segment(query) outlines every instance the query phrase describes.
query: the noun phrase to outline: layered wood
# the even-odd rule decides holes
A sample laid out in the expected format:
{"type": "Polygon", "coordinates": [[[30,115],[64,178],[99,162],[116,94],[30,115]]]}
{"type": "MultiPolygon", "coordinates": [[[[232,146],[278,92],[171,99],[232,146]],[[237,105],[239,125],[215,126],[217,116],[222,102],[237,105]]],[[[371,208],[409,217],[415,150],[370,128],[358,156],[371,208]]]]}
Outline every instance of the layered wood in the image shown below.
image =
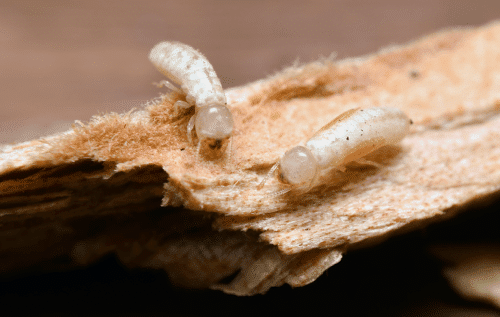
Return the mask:
{"type": "Polygon", "coordinates": [[[3,146],[0,154],[0,271],[9,272],[39,265],[45,261],[71,255],[65,265],[85,265],[110,252],[115,252],[125,265],[164,268],[174,283],[188,287],[208,287],[239,295],[263,294],[271,287],[287,283],[295,287],[310,283],[341,259],[343,253],[352,248],[377,242],[392,234],[424,226],[430,222],[452,216],[469,205],[492,197],[500,190],[500,24],[494,23],[481,28],[443,31],[407,45],[385,49],[371,56],[339,61],[325,59],[301,66],[293,66],[269,78],[225,91],[235,122],[232,156],[214,157],[209,153],[196,154],[196,147],[187,142],[186,127],[192,113],[175,113],[172,103],[185,97],[172,92],[152,101],[141,110],[95,117],[87,124],[79,123],[66,133],[16,145],[3,146]],[[271,178],[260,191],[256,187],[272,166],[287,149],[309,138],[325,124],[349,108],[387,106],[401,108],[414,121],[410,134],[397,146],[386,147],[368,155],[379,167],[351,163],[344,172],[333,170],[310,192],[273,196],[283,185],[271,178]]]}

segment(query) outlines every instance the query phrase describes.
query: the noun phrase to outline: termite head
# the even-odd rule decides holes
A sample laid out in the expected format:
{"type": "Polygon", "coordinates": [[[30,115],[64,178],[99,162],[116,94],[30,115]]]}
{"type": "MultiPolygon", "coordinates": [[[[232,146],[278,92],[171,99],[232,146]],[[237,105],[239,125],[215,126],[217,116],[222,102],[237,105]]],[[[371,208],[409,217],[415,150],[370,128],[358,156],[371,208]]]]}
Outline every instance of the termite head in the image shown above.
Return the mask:
{"type": "Polygon", "coordinates": [[[278,171],[278,180],[282,183],[288,185],[287,188],[281,190],[267,197],[271,197],[278,196],[288,192],[293,189],[298,189],[300,188],[308,190],[312,187],[317,176],[318,170],[318,165],[313,155],[309,149],[303,146],[297,146],[285,152],[281,159],[271,169],[267,175],[258,186],[257,189],[261,190],[268,178],[271,177],[276,170],[278,171]]]}
{"type": "Polygon", "coordinates": [[[232,135],[233,125],[233,119],[230,111],[225,105],[213,104],[211,105],[202,107],[197,109],[194,121],[197,136],[199,140],[197,152],[200,153],[200,150],[211,155],[219,156],[221,153],[225,153],[228,144],[233,144],[229,142],[232,135]]]}
{"type": "Polygon", "coordinates": [[[217,105],[204,106],[197,110],[195,122],[195,126],[197,135],[200,140],[205,139],[211,139],[214,147],[221,148],[223,141],[231,137],[233,129],[233,119],[230,110],[224,105],[217,105]]]}
{"type": "Polygon", "coordinates": [[[316,176],[318,168],[316,160],[310,150],[303,146],[297,146],[287,151],[286,151],[280,160],[278,168],[278,178],[280,182],[291,185],[295,187],[310,186],[316,176]]]}

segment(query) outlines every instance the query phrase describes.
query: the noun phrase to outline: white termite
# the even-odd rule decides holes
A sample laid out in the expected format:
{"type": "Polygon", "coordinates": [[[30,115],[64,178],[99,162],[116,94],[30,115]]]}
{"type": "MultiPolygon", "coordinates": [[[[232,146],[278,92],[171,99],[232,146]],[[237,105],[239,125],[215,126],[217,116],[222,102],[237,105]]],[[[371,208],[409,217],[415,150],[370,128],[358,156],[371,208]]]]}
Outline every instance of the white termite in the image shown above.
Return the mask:
{"type": "Polygon", "coordinates": [[[346,164],[355,161],[367,163],[375,166],[378,165],[361,159],[371,152],[383,146],[396,144],[408,134],[409,127],[412,122],[402,111],[396,108],[381,107],[363,109],[357,108],[346,111],[321,128],[303,145],[298,145],[286,151],[279,161],[273,166],[268,174],[259,185],[258,189],[262,188],[269,177],[277,170],[278,180],[282,183],[288,185],[288,188],[279,191],[271,196],[283,194],[293,189],[301,189],[310,190],[314,185],[320,174],[331,169],[336,168],[343,171],[346,164]]]}
{"type": "MultiPolygon", "coordinates": [[[[192,143],[191,133],[194,127],[198,138],[197,154],[199,153],[202,142],[207,142],[210,148],[219,150],[232,135],[233,127],[233,120],[231,112],[227,107],[227,101],[221,83],[212,66],[205,56],[197,50],[188,45],[177,42],[160,42],[152,49],[149,55],[150,60],[162,74],[166,76],[169,80],[178,85],[186,96],[186,101],[176,101],[175,105],[176,109],[185,109],[195,106],[195,114],[190,120],[187,127],[188,141],[192,143]]],[[[171,89],[179,92],[179,88],[170,82],[165,80],[161,83],[171,89]]]]}

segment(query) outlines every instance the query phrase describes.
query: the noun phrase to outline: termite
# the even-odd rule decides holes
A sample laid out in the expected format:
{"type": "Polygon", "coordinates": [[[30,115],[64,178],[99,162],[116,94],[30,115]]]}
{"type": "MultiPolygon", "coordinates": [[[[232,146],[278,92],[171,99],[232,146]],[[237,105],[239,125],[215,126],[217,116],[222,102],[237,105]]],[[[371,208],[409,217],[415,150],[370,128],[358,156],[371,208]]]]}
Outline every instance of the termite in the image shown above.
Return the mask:
{"type": "Polygon", "coordinates": [[[366,161],[361,158],[383,146],[396,144],[408,134],[409,127],[412,122],[405,113],[396,108],[381,107],[379,108],[357,108],[346,111],[321,128],[303,145],[298,145],[286,151],[279,161],[273,166],[262,182],[258,185],[258,189],[262,188],[267,180],[277,170],[278,180],[289,187],[277,192],[273,196],[283,194],[293,189],[301,189],[307,192],[312,188],[321,173],[335,168],[344,171],[347,163],[356,161],[377,166],[376,163],[366,161]]]}
{"type": "Polygon", "coordinates": [[[194,127],[198,138],[197,154],[199,154],[202,143],[206,143],[212,150],[219,150],[225,145],[232,135],[233,127],[233,120],[231,112],[227,107],[227,101],[221,83],[209,61],[202,53],[190,46],[177,42],[162,42],[154,46],[149,55],[150,60],[162,74],[175,84],[165,80],[161,83],[175,91],[185,93],[186,101],[176,101],[174,105],[177,110],[187,109],[195,105],[195,114],[190,120],[187,126],[187,134],[189,142],[193,143],[191,135],[194,127]],[[180,89],[174,85],[179,85],[180,89]]]}

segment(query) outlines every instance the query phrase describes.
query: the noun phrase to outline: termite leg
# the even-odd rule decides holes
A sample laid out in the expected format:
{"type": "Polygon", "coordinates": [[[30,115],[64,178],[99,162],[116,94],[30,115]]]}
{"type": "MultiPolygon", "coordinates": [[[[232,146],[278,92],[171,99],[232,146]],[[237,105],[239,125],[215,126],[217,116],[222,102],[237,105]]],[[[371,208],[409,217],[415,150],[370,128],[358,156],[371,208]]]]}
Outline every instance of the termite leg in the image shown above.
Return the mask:
{"type": "Polygon", "coordinates": [[[228,158],[229,163],[228,161],[228,163],[231,170],[232,170],[231,158],[232,152],[232,142],[233,144],[232,139],[234,138],[230,137],[229,143],[228,158]]]}
{"type": "Polygon", "coordinates": [[[181,114],[182,113],[186,110],[192,107],[193,105],[185,101],[179,100],[174,103],[174,108],[177,115],[181,114]]]}
{"type": "Polygon", "coordinates": [[[266,194],[265,198],[271,198],[283,195],[287,193],[292,190],[292,187],[289,187],[275,192],[267,195],[266,194]]]}
{"type": "Polygon", "coordinates": [[[175,107],[184,109],[188,109],[192,107],[193,105],[186,101],[181,100],[177,100],[174,104],[175,107]]]}
{"type": "Polygon", "coordinates": [[[164,86],[171,90],[181,94],[183,93],[182,90],[167,80],[163,80],[158,83],[152,83],[155,85],[159,88],[163,87],[164,86]]]}
{"type": "Polygon", "coordinates": [[[318,177],[319,172],[317,172],[311,180],[307,189],[306,192],[308,191],[315,186],[317,180],[319,176],[318,177]]]}
{"type": "Polygon", "coordinates": [[[177,101],[176,101],[174,105],[177,108],[188,109],[193,106],[189,103],[185,101],[179,100],[177,101]]]}
{"type": "Polygon", "coordinates": [[[197,145],[196,154],[196,159],[197,161],[201,160],[198,158],[200,158],[200,154],[201,142],[202,144],[201,140],[199,140],[197,145]]]}
{"type": "MultiPolygon", "coordinates": [[[[197,115],[193,115],[190,119],[187,126],[187,132],[188,140],[190,144],[193,144],[192,136],[192,132],[195,124],[195,116],[197,115]]],[[[177,102],[176,103],[177,105],[177,102]]]]}
{"type": "Polygon", "coordinates": [[[373,166],[380,169],[384,166],[380,164],[372,161],[370,161],[364,158],[360,158],[356,160],[355,161],[355,162],[361,164],[366,165],[373,166]]]}

